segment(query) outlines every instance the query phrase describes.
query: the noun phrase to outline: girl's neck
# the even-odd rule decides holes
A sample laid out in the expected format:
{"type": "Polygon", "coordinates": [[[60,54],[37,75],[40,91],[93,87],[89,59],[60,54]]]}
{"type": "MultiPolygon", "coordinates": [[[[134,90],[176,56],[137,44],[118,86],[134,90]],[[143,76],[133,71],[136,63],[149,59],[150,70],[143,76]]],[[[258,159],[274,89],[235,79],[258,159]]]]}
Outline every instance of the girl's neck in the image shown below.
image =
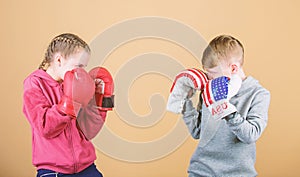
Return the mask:
{"type": "Polygon", "coordinates": [[[46,73],[48,73],[52,78],[58,82],[61,82],[62,81],[58,76],[54,70],[51,66],[49,66],[46,71],[46,73]]]}

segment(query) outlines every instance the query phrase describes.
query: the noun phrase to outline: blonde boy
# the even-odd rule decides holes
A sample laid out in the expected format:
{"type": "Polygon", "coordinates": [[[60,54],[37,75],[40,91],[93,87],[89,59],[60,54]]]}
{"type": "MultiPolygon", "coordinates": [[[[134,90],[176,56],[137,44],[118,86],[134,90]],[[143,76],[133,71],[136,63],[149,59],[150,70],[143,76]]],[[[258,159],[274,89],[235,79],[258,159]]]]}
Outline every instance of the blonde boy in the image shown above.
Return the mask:
{"type": "Polygon", "coordinates": [[[193,107],[191,100],[187,100],[183,114],[183,118],[193,138],[200,140],[196,149],[190,161],[190,164],[188,169],[189,177],[211,176],[216,177],[222,176],[231,177],[237,176],[241,177],[258,176],[255,169],[256,151],[256,142],[262,134],[267,125],[269,104],[270,100],[270,95],[269,91],[262,87],[257,80],[250,76],[246,76],[242,68],[244,61],[244,49],[242,44],[238,40],[231,36],[227,35],[221,35],[214,38],[209,44],[203,53],[202,64],[204,70],[205,70],[210,81],[223,76],[230,78],[237,77],[243,80],[238,91],[229,101],[236,111],[216,120],[210,109],[202,102],[203,93],[199,100],[198,110],[193,107]]]}

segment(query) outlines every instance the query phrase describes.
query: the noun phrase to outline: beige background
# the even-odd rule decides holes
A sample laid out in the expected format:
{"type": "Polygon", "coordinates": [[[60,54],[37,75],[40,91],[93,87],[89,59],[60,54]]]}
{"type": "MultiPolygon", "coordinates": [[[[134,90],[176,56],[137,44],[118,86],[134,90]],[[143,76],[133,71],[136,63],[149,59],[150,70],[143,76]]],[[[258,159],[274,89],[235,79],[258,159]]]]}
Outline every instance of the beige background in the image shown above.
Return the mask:
{"type": "MultiPolygon", "coordinates": [[[[0,0],[1,39],[0,45],[1,71],[1,119],[0,136],[1,140],[0,151],[0,177],[29,177],[35,175],[35,169],[31,164],[31,132],[30,127],[22,112],[22,81],[31,72],[37,68],[43,57],[44,52],[50,40],[56,35],[63,32],[74,32],[90,43],[99,34],[114,24],[127,19],[146,16],[154,16],[170,18],[190,26],[196,30],[208,41],[218,34],[232,34],[241,40],[245,47],[245,73],[250,74],[260,80],[263,85],[270,90],[272,96],[269,115],[269,123],[267,129],[257,143],[257,161],[256,166],[260,176],[268,177],[295,176],[300,173],[300,135],[299,96],[297,92],[299,88],[299,33],[300,29],[299,18],[300,3],[296,0],[278,1],[271,0],[259,1],[240,1],[236,0],[220,1],[210,1],[192,0],[188,1],[156,0],[98,1],[94,0],[84,1],[66,1],[52,0],[34,1],[0,0]]],[[[187,176],[186,170],[191,156],[198,142],[189,137],[178,149],[167,156],[153,161],[141,163],[133,163],[117,160],[98,151],[96,164],[106,177],[180,177],[187,176]]],[[[165,53],[175,58],[187,67],[200,67],[190,54],[181,47],[167,41],[151,39],[144,39],[130,42],[121,46],[112,53],[104,64],[114,74],[121,65],[131,58],[142,53],[156,51],[165,53]]],[[[110,112],[106,124],[115,132],[132,141],[148,141],[163,136],[180,117],[169,113],[165,114],[161,122],[149,128],[139,129],[129,126],[118,120],[116,112],[110,112]]],[[[160,92],[166,99],[171,82],[162,77],[148,75],[137,80],[129,91],[130,104],[138,114],[147,114],[150,109],[147,105],[147,101],[153,92],[160,92]]],[[[153,146],[153,151],[160,150],[153,146]]]]}

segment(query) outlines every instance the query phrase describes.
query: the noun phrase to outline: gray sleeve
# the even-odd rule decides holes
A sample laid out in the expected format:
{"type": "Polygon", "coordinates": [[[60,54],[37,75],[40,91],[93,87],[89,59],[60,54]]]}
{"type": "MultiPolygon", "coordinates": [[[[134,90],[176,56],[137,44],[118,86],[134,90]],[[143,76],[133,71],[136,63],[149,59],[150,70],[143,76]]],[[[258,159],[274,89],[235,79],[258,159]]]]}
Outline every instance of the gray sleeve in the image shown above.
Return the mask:
{"type": "Polygon", "coordinates": [[[232,118],[227,119],[227,123],[232,131],[237,136],[239,140],[245,143],[252,143],[258,140],[265,128],[266,128],[268,119],[268,112],[270,101],[270,94],[268,91],[264,90],[258,92],[253,99],[251,103],[251,105],[246,117],[242,117],[239,113],[235,114],[232,118]]]}
{"type": "Polygon", "coordinates": [[[198,112],[193,106],[193,104],[191,100],[187,99],[184,106],[183,115],[183,119],[186,125],[189,130],[190,133],[194,139],[199,139],[200,135],[200,131],[201,115],[201,111],[198,112]]]}

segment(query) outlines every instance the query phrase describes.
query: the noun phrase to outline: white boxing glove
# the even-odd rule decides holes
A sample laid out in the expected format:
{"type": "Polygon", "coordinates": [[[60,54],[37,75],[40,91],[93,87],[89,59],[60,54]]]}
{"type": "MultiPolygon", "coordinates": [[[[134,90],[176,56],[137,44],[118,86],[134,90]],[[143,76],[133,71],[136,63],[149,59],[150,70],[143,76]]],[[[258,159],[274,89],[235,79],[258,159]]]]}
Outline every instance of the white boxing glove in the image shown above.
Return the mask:
{"type": "Polygon", "coordinates": [[[171,88],[170,93],[167,104],[167,108],[165,108],[169,111],[177,114],[182,113],[183,109],[186,99],[188,99],[193,96],[196,90],[203,90],[204,86],[208,81],[207,77],[205,73],[198,69],[193,68],[191,69],[187,69],[180,72],[176,77],[171,88]],[[190,95],[189,92],[193,92],[190,95]]]}
{"type": "Polygon", "coordinates": [[[208,108],[213,118],[216,120],[224,118],[232,113],[237,112],[237,111],[236,107],[229,102],[230,98],[231,98],[237,94],[241,86],[242,82],[241,78],[237,75],[233,75],[231,78],[224,76],[219,77],[215,79],[208,81],[202,93],[202,97],[205,104],[208,108]]]}

